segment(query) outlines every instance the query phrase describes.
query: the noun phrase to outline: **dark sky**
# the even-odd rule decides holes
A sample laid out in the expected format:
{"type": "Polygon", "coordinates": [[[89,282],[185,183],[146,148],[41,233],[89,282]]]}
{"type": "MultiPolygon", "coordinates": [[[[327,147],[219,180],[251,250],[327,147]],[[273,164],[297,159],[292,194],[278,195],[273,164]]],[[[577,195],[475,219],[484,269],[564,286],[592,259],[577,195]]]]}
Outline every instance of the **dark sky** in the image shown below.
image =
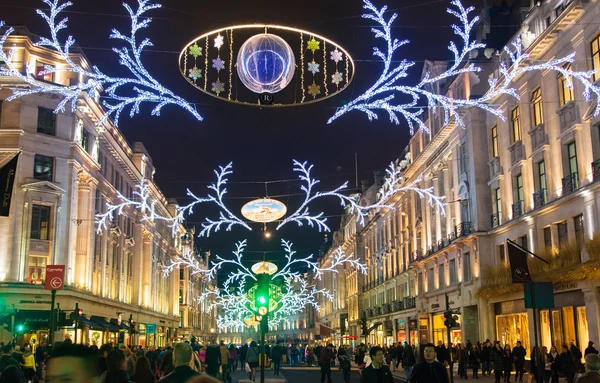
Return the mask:
{"type": "MultiPolygon", "coordinates": [[[[203,104],[199,109],[205,120],[199,123],[182,110],[171,106],[164,109],[161,117],[149,117],[149,107],[143,108],[143,114],[132,119],[122,116],[120,127],[130,142],[142,141],[150,152],[157,170],[155,179],[168,198],[177,198],[184,204],[186,186],[201,195],[213,177],[212,168],[234,161],[234,173],[231,178],[229,204],[235,213],[251,196],[264,197],[264,184],[238,184],[234,182],[266,181],[297,178],[292,171],[292,159],[315,163],[315,175],[321,178],[323,188],[335,187],[347,180],[354,184],[354,152],[358,155],[359,180],[372,180],[374,170],[381,169],[397,157],[408,142],[408,127],[391,125],[386,114],[380,114],[379,122],[369,122],[364,114],[354,112],[327,126],[326,122],[343,100],[359,94],[377,78],[382,65],[372,57],[372,47],[375,43],[369,27],[372,23],[359,17],[363,13],[361,0],[280,1],[250,0],[209,1],[165,0],[162,9],[153,11],[153,23],[146,33],[156,45],[143,56],[148,70],[166,86],[189,101],[203,104]],[[262,110],[258,108],[229,104],[207,96],[192,87],[180,76],[177,65],[178,53],[192,38],[217,28],[242,23],[272,23],[298,27],[328,37],[349,51],[357,63],[355,82],[340,95],[316,104],[298,107],[262,110]]],[[[455,20],[444,11],[450,4],[450,0],[387,0],[389,8],[399,13],[394,30],[399,38],[411,40],[411,44],[402,48],[400,57],[418,61],[407,82],[418,80],[424,59],[446,59],[450,57],[446,47],[453,35],[449,25],[455,20]]],[[[116,56],[109,48],[114,44],[108,38],[111,28],[117,27],[124,33],[128,31],[128,18],[119,0],[73,0],[74,4],[69,10],[69,31],[83,48],[89,59],[106,73],[128,75],[117,63],[116,56]]],[[[316,253],[324,236],[305,227],[300,229],[290,226],[267,241],[262,240],[259,234],[261,226],[256,223],[253,236],[238,227],[231,232],[220,232],[208,239],[200,239],[201,246],[225,256],[237,240],[249,237],[249,251],[278,250],[281,237],[294,240],[299,253],[316,253]]],[[[25,25],[34,33],[47,35],[45,25],[35,13],[35,8],[45,5],[39,0],[3,0],[0,6],[0,19],[11,25],[25,25]]],[[[299,182],[269,184],[269,195],[298,193],[299,182]]],[[[330,200],[322,207],[327,214],[340,215],[339,201],[330,200]]],[[[296,195],[281,198],[292,211],[301,202],[296,195]]],[[[197,212],[189,221],[199,224],[205,211],[197,208],[197,212]]],[[[331,217],[332,230],[338,227],[338,219],[331,217]]],[[[252,253],[252,257],[261,258],[263,253],[252,253]]]]}

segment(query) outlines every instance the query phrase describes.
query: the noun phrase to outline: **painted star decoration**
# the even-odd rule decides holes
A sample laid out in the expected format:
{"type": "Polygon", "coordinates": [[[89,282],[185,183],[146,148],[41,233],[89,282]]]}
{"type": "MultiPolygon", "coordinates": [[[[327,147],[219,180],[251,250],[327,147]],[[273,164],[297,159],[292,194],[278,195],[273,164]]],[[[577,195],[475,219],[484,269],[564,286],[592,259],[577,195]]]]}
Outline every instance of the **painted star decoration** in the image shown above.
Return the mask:
{"type": "Polygon", "coordinates": [[[321,87],[318,85],[314,83],[312,83],[312,84],[308,86],[308,93],[314,98],[321,93],[321,87]]]}
{"type": "Polygon", "coordinates": [[[219,49],[223,46],[224,42],[224,39],[222,35],[218,34],[216,38],[215,36],[214,43],[214,47],[218,49],[219,49]]]}
{"type": "Polygon", "coordinates": [[[318,41],[313,37],[308,41],[307,45],[307,49],[312,51],[313,53],[318,50],[320,49],[320,42],[318,41]]]}
{"type": "Polygon", "coordinates": [[[308,71],[312,72],[313,74],[313,75],[319,72],[320,71],[319,68],[320,65],[313,60],[313,61],[308,63],[308,71]]]}
{"type": "Polygon", "coordinates": [[[212,82],[212,91],[218,95],[222,92],[224,92],[224,83],[218,80],[214,82],[212,82]]]}
{"type": "Polygon", "coordinates": [[[212,60],[213,64],[212,63],[212,67],[218,71],[223,70],[225,67],[225,61],[223,60],[219,57],[216,57],[218,58],[212,60]]]}
{"type": "Polygon", "coordinates": [[[193,56],[195,58],[202,55],[202,49],[196,42],[194,45],[190,47],[189,52],[189,54],[193,56]]]}
{"type": "Polygon", "coordinates": [[[193,68],[189,70],[189,74],[188,77],[189,77],[195,81],[202,77],[202,70],[194,66],[193,68]]]}
{"type": "Polygon", "coordinates": [[[343,80],[343,74],[338,71],[337,71],[333,74],[332,75],[332,83],[336,85],[339,85],[343,80]]]}
{"type": "Polygon", "coordinates": [[[336,50],[331,51],[331,60],[337,63],[343,59],[343,53],[336,48],[334,49],[336,50]]]}

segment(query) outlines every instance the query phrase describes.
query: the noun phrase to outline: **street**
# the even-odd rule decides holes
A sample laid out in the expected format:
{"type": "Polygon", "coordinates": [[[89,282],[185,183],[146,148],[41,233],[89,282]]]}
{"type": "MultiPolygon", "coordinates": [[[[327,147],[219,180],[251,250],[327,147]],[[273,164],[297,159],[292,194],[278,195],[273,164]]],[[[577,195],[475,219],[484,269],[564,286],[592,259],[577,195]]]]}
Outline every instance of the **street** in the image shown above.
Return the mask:
{"type": "MultiPolygon", "coordinates": [[[[280,374],[279,378],[285,378],[290,383],[308,383],[306,382],[315,383],[320,382],[320,369],[317,367],[283,367],[280,374]]],[[[332,383],[343,383],[342,371],[332,367],[332,383]]],[[[233,376],[233,383],[236,383],[243,379],[247,379],[247,374],[240,371],[237,371],[233,376]]],[[[360,383],[360,375],[357,369],[353,369],[351,373],[351,383],[360,383]]],[[[274,378],[273,370],[265,370],[265,378],[274,378]]],[[[405,381],[398,378],[394,378],[396,383],[404,382],[405,381]]],[[[259,382],[260,374],[261,373],[257,372],[256,382],[259,382]]]]}

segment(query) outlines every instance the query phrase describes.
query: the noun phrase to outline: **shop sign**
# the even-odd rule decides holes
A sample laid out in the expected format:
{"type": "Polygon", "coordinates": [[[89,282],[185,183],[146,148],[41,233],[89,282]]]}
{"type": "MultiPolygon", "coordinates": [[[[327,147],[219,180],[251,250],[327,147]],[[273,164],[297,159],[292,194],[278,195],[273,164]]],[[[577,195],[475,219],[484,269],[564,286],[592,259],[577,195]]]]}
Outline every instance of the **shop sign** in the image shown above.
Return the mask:
{"type": "Polygon", "coordinates": [[[409,320],[409,330],[416,330],[418,328],[417,324],[417,320],[409,320]]]}
{"type": "Polygon", "coordinates": [[[62,290],[63,288],[65,265],[46,265],[46,278],[44,286],[44,290],[62,290]]]}
{"type": "Polygon", "coordinates": [[[39,300],[20,300],[19,303],[22,304],[46,304],[50,305],[51,303],[51,301],[39,300]]]}
{"type": "Polygon", "coordinates": [[[431,309],[434,310],[438,309],[440,308],[440,304],[438,303],[434,303],[436,304],[431,304],[431,309]]]}
{"type": "Polygon", "coordinates": [[[555,285],[553,289],[555,293],[556,292],[568,290],[572,290],[577,289],[578,285],[578,283],[564,283],[555,285]]]}
{"type": "Polygon", "coordinates": [[[155,334],[156,332],[156,324],[146,324],[146,334],[155,334]]]}
{"type": "Polygon", "coordinates": [[[399,329],[405,329],[406,325],[406,320],[404,319],[398,319],[397,321],[397,325],[399,329]]]}

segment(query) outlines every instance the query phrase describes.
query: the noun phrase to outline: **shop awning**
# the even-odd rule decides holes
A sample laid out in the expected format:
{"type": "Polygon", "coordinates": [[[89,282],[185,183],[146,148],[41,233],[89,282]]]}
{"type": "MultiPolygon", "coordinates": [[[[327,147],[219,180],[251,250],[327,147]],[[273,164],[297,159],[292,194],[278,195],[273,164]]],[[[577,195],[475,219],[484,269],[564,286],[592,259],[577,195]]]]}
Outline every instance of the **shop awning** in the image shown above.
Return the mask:
{"type": "Polygon", "coordinates": [[[110,323],[114,325],[119,327],[121,329],[128,332],[138,333],[135,329],[131,330],[133,329],[125,323],[127,322],[121,321],[121,323],[119,326],[118,319],[114,318],[111,318],[110,323]]]}
{"type": "Polygon", "coordinates": [[[323,337],[330,337],[331,335],[334,331],[334,329],[330,328],[330,327],[319,324],[319,335],[321,335],[323,337]]]}
{"type": "Polygon", "coordinates": [[[77,318],[78,325],[82,325],[87,327],[91,330],[103,331],[107,330],[106,328],[97,323],[92,321],[84,316],[82,316],[77,318]]]}
{"type": "Polygon", "coordinates": [[[15,318],[15,323],[42,324],[48,324],[51,316],[51,311],[47,310],[48,311],[42,310],[21,310],[16,313],[15,318]]]}
{"type": "Polygon", "coordinates": [[[119,327],[110,323],[105,319],[107,318],[96,316],[91,316],[91,321],[92,321],[103,327],[108,331],[113,332],[117,332],[119,331],[119,327]]]}

